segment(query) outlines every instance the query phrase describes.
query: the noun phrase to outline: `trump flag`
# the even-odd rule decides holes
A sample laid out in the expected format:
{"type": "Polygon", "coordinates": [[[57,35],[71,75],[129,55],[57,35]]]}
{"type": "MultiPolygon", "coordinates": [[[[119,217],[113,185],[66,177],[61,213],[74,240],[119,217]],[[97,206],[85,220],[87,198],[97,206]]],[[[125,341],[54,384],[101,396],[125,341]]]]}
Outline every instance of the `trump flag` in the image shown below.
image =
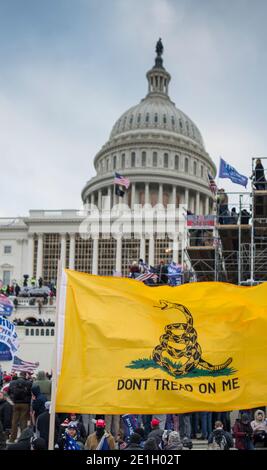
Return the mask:
{"type": "Polygon", "coordinates": [[[94,276],[65,269],[61,280],[57,345],[57,376],[56,411],[102,414],[124,414],[181,413],[199,411],[221,411],[259,407],[266,404],[267,388],[266,364],[267,360],[267,284],[254,287],[245,287],[215,282],[192,283],[177,287],[163,286],[152,288],[132,279],[94,276]]]}

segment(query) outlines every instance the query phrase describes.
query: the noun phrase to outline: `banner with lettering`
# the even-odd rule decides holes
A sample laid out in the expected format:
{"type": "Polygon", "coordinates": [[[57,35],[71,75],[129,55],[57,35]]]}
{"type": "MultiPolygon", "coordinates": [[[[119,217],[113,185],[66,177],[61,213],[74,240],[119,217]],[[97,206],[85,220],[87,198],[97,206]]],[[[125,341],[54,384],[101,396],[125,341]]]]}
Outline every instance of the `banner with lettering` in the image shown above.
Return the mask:
{"type": "Polygon", "coordinates": [[[60,294],[58,350],[58,382],[56,404],[57,411],[104,414],[152,414],[181,413],[197,411],[220,411],[255,408],[266,404],[267,388],[266,366],[267,362],[267,284],[251,287],[237,286],[225,283],[209,282],[193,283],[175,287],[166,286],[150,287],[131,279],[97,276],[66,270],[62,279],[60,294]]]}

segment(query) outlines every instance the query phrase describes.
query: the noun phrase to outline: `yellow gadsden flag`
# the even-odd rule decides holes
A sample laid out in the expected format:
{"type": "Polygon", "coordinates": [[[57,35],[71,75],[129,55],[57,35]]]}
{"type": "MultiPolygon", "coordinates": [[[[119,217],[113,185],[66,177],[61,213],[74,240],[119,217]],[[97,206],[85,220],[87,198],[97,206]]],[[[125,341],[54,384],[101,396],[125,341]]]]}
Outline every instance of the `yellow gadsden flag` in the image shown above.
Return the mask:
{"type": "Polygon", "coordinates": [[[123,414],[180,413],[196,411],[218,411],[259,407],[267,403],[267,284],[254,287],[240,287],[229,284],[212,282],[187,284],[179,287],[149,287],[140,282],[124,278],[94,276],[66,269],[60,295],[58,347],[58,379],[56,403],[56,411],[104,414],[123,414]]]}

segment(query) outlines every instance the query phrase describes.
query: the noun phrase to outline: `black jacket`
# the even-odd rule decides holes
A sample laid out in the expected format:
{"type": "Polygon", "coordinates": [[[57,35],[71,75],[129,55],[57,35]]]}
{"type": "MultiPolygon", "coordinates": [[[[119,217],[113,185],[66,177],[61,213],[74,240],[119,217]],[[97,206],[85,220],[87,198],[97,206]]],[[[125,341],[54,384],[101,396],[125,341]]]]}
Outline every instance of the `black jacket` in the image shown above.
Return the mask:
{"type": "Polygon", "coordinates": [[[31,450],[31,439],[34,435],[34,434],[31,428],[28,427],[23,430],[17,442],[15,443],[10,444],[7,446],[7,450],[31,450]]]}
{"type": "Polygon", "coordinates": [[[17,404],[30,404],[31,400],[31,391],[32,383],[28,380],[22,379],[24,378],[18,378],[20,379],[12,380],[10,383],[8,390],[8,394],[11,398],[14,403],[17,404]]]}
{"type": "Polygon", "coordinates": [[[232,438],[231,434],[226,431],[222,429],[215,429],[210,435],[208,439],[208,444],[212,444],[214,438],[216,442],[220,443],[221,441],[222,436],[224,436],[226,441],[226,445],[224,450],[228,450],[234,446],[233,438],[232,438]]]}
{"type": "MultiPolygon", "coordinates": [[[[50,419],[50,415],[48,410],[46,410],[46,411],[39,415],[37,419],[36,428],[37,432],[41,438],[45,440],[48,449],[49,433],[50,419]]],[[[55,444],[58,441],[60,424],[58,417],[56,415],[55,420],[55,436],[54,440],[55,444]]]]}
{"type": "Polygon", "coordinates": [[[2,424],[3,428],[4,431],[8,429],[11,429],[12,418],[12,414],[13,410],[12,406],[8,401],[4,400],[0,400],[0,420],[2,424]]]}

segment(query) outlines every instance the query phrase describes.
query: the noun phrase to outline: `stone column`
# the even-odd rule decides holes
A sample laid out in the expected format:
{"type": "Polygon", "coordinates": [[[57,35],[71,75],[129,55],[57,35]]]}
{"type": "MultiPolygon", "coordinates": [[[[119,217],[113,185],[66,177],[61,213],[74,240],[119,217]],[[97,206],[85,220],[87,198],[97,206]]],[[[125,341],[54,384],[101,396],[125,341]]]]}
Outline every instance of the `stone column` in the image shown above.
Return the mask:
{"type": "Polygon", "coordinates": [[[200,193],[198,192],[196,193],[195,208],[195,213],[196,215],[200,215],[200,193]]]}
{"type": "Polygon", "coordinates": [[[112,206],[112,197],[111,186],[108,186],[108,190],[109,204],[108,208],[110,209],[112,206]]]}
{"type": "Polygon", "coordinates": [[[146,263],[145,256],[146,256],[145,251],[145,237],[143,236],[141,236],[140,243],[140,259],[143,259],[146,263]]]}
{"type": "Polygon", "coordinates": [[[149,183],[145,183],[145,204],[148,204],[150,202],[149,199],[149,183]]]}
{"type": "Polygon", "coordinates": [[[75,233],[70,233],[70,242],[69,259],[69,269],[75,269],[75,233]]]}
{"type": "Polygon", "coordinates": [[[120,237],[117,238],[116,249],[116,272],[121,273],[122,269],[122,238],[120,237]]]}
{"type": "Polygon", "coordinates": [[[163,184],[161,183],[160,182],[159,187],[158,202],[159,204],[163,204],[163,184]]]}
{"type": "Polygon", "coordinates": [[[66,265],[66,234],[64,233],[65,234],[61,234],[61,243],[60,258],[62,262],[62,268],[64,269],[66,265]]]}
{"type": "Polygon", "coordinates": [[[28,274],[30,278],[33,276],[33,266],[34,248],[34,235],[30,233],[29,235],[28,233],[28,247],[27,249],[28,253],[27,272],[22,274],[28,274]]]}
{"type": "Polygon", "coordinates": [[[154,236],[152,235],[150,235],[149,242],[149,261],[148,259],[149,265],[155,266],[154,265],[154,236]]]}
{"type": "Polygon", "coordinates": [[[135,201],[135,189],[136,191],[135,183],[132,183],[131,188],[131,209],[135,208],[134,207],[135,201]]]}
{"type": "Polygon", "coordinates": [[[176,186],[173,185],[172,190],[172,204],[175,204],[176,207],[176,186]]]}
{"type": "Polygon", "coordinates": [[[209,196],[206,196],[205,203],[205,215],[209,215],[210,210],[209,209],[209,196]]]}
{"type": "Polygon", "coordinates": [[[184,201],[185,205],[187,208],[188,211],[189,207],[189,189],[186,188],[185,190],[184,201]]]}
{"type": "Polygon", "coordinates": [[[43,234],[39,233],[38,235],[38,239],[37,258],[37,264],[36,277],[38,281],[39,277],[42,277],[43,265],[43,234]]]}
{"type": "Polygon", "coordinates": [[[93,252],[92,269],[92,274],[98,275],[98,259],[99,247],[98,238],[94,238],[93,241],[93,252]]]}
{"type": "Polygon", "coordinates": [[[91,204],[95,204],[95,194],[93,193],[91,193],[91,204]]]}
{"type": "Polygon", "coordinates": [[[102,190],[98,190],[98,209],[101,210],[102,208],[102,190]]]}

